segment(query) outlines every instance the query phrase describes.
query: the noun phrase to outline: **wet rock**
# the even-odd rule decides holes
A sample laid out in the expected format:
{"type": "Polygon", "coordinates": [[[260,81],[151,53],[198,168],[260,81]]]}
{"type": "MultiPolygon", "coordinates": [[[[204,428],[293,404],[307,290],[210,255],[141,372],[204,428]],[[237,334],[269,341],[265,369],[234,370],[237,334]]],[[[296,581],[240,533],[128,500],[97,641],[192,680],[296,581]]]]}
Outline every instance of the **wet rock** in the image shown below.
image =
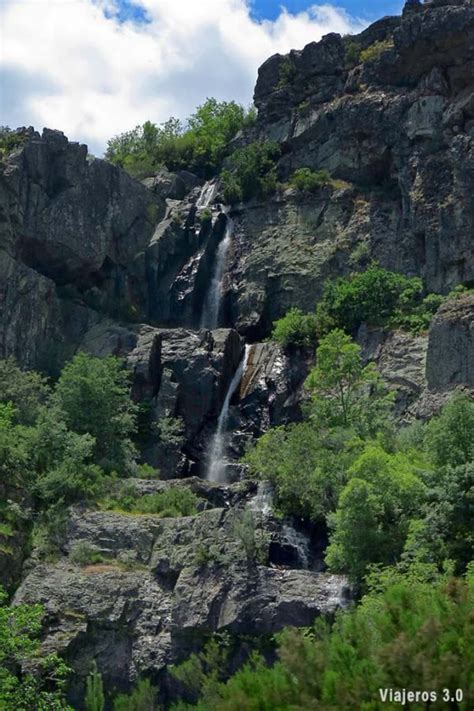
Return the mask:
{"type": "Polygon", "coordinates": [[[287,354],[277,343],[268,342],[250,345],[247,363],[240,386],[239,399],[240,424],[239,428],[257,437],[270,427],[301,419],[301,403],[304,398],[303,388],[312,355],[301,353],[287,354]]]}

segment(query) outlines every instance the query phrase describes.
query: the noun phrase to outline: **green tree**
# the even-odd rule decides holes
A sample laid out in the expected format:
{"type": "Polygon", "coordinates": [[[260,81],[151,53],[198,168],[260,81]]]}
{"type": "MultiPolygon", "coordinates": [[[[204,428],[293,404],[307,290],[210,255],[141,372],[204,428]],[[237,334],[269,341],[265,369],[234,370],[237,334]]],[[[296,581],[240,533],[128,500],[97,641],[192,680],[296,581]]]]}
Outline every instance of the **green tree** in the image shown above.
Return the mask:
{"type": "Polygon", "coordinates": [[[274,191],[277,186],[276,160],[280,154],[279,145],[273,141],[259,142],[255,141],[242,148],[237,149],[230,157],[228,163],[230,167],[222,172],[221,178],[226,202],[232,204],[241,200],[246,201],[254,197],[265,197],[274,191]]]}
{"type": "Polygon", "coordinates": [[[50,390],[45,379],[39,374],[33,371],[25,371],[20,369],[12,357],[0,362],[0,403],[6,403],[11,402],[15,408],[15,415],[18,422],[28,425],[34,424],[40,406],[48,401],[50,390]]]}
{"type": "Polygon", "coordinates": [[[474,602],[474,581],[471,575],[466,580],[442,578],[427,581],[409,573],[402,577],[393,573],[384,577],[389,581],[382,590],[366,595],[359,606],[340,613],[333,627],[319,619],[311,630],[288,629],[279,635],[278,656],[276,663],[269,667],[261,655],[255,655],[226,682],[219,681],[214,671],[210,676],[212,683],[208,688],[205,679],[200,679],[201,697],[196,705],[182,703],[172,706],[172,711],[184,711],[188,709],[230,711],[281,711],[315,709],[327,711],[397,711],[402,705],[389,699],[382,701],[379,689],[433,690],[438,697],[434,700],[408,703],[411,711],[445,711],[446,707],[458,711],[470,711],[474,690],[474,640],[472,628],[472,610],[474,602]],[[447,705],[442,692],[446,689],[463,689],[463,700],[447,705]]]}
{"type": "Polygon", "coordinates": [[[149,679],[143,679],[138,681],[136,688],[129,694],[119,694],[114,701],[114,711],[154,711],[158,709],[155,699],[157,694],[157,690],[153,688],[149,679]]]}
{"type": "Polygon", "coordinates": [[[326,560],[331,570],[346,573],[357,582],[361,582],[370,564],[380,563],[386,565],[394,564],[399,558],[405,545],[411,519],[417,516],[426,496],[426,489],[417,466],[403,453],[388,454],[377,444],[369,443],[348,471],[349,481],[341,493],[336,512],[330,519],[332,533],[327,551],[326,560]]]}
{"type": "Polygon", "coordinates": [[[426,441],[427,449],[431,454],[436,465],[442,467],[447,465],[456,466],[462,465],[474,460],[474,402],[465,396],[456,396],[445,406],[439,416],[432,419],[427,428],[426,441]]]}
{"type": "Polygon", "coordinates": [[[104,475],[101,469],[94,462],[96,443],[94,438],[89,434],[79,434],[67,428],[64,412],[57,406],[40,409],[35,427],[24,431],[23,435],[27,446],[30,471],[34,472],[29,488],[37,497],[42,508],[61,501],[66,505],[82,499],[96,499],[102,490],[104,475]]]}
{"type": "Polygon", "coordinates": [[[14,424],[14,420],[16,416],[16,411],[11,403],[4,403],[0,405],[0,482],[6,484],[14,486],[20,486],[28,480],[30,472],[28,443],[25,434],[25,428],[14,424]]]}
{"type": "Polygon", "coordinates": [[[92,669],[87,678],[86,685],[85,706],[87,711],[103,711],[105,706],[105,700],[103,684],[101,674],[98,672],[96,663],[94,661],[92,669]]]}
{"type": "Polygon", "coordinates": [[[289,310],[284,317],[276,321],[273,325],[272,338],[279,343],[285,348],[300,347],[315,347],[317,338],[316,321],[316,316],[313,314],[306,314],[296,307],[289,310]]]}
{"type": "Polygon", "coordinates": [[[134,129],[109,140],[105,158],[124,168],[136,177],[143,177],[151,174],[164,164],[170,170],[186,169],[191,170],[206,178],[216,174],[220,169],[223,161],[229,152],[229,144],[241,128],[252,123],[255,119],[255,112],[252,108],[248,111],[234,101],[226,102],[219,102],[214,98],[208,98],[184,123],[173,117],[159,127],[149,121],[134,129]]]}
{"type": "Polygon", "coordinates": [[[305,384],[313,395],[313,417],[316,422],[331,427],[351,427],[362,437],[373,436],[388,425],[390,408],[393,402],[393,394],[389,393],[373,364],[363,366],[360,346],[353,342],[351,338],[340,329],[335,329],[320,341],[316,354],[316,365],[311,371],[305,384]]]}
{"type": "Polygon", "coordinates": [[[273,428],[263,435],[248,452],[244,459],[252,474],[270,480],[275,488],[277,509],[284,514],[301,516],[316,522],[324,522],[328,514],[336,509],[339,495],[347,480],[347,471],[362,444],[353,439],[350,432],[342,430],[325,433],[316,427],[312,421],[307,421],[290,425],[273,428]]]}
{"type": "Polygon", "coordinates": [[[137,408],[130,399],[129,388],[129,374],[123,369],[119,360],[115,357],[95,358],[80,352],[63,369],[55,390],[55,398],[64,416],[68,428],[79,434],[90,434],[94,439],[95,462],[108,471],[116,471],[123,474],[129,470],[135,455],[135,449],[131,439],[136,427],[136,418],[137,408]]]}
{"type": "Polygon", "coordinates": [[[65,701],[65,688],[67,677],[70,671],[66,665],[55,655],[41,657],[38,637],[41,627],[43,608],[39,605],[23,604],[8,608],[4,591],[0,587],[0,708],[4,711],[72,711],[65,701]],[[35,673],[22,671],[23,666],[31,668],[33,664],[37,667],[35,673]]]}
{"type": "Polygon", "coordinates": [[[461,573],[465,571],[470,561],[474,559],[474,531],[472,523],[474,519],[474,461],[455,467],[448,466],[436,471],[430,478],[426,504],[420,513],[422,517],[413,533],[413,543],[422,553],[421,560],[434,563],[441,569],[445,560],[450,560],[454,563],[456,572],[461,573]]]}
{"type": "Polygon", "coordinates": [[[374,263],[366,271],[326,282],[323,297],[317,307],[318,333],[323,335],[336,328],[341,328],[352,334],[356,332],[360,325],[365,322],[372,326],[396,325],[408,314],[413,313],[422,302],[422,283],[420,279],[407,277],[401,274],[382,269],[374,263]]]}

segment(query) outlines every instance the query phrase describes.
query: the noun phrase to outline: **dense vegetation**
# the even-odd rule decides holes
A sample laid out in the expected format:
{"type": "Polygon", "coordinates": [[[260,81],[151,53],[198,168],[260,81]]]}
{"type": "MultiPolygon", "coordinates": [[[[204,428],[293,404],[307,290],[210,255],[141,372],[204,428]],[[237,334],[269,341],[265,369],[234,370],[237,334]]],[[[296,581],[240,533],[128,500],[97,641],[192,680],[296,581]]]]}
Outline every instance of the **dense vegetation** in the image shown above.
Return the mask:
{"type": "Polygon", "coordinates": [[[12,130],[6,126],[0,126],[0,161],[11,153],[17,149],[22,147],[26,140],[26,135],[21,132],[12,130]]]}
{"type": "Polygon", "coordinates": [[[326,185],[331,184],[331,178],[329,174],[326,170],[313,171],[308,168],[300,168],[295,171],[291,179],[290,183],[293,187],[302,192],[313,192],[326,185]]]}
{"type": "Polygon", "coordinates": [[[197,704],[179,703],[172,707],[174,711],[185,711],[189,709],[231,711],[305,711],[312,708],[330,711],[393,711],[402,707],[417,711],[425,709],[471,711],[470,701],[474,696],[474,640],[472,628],[472,612],[474,601],[474,579],[472,571],[465,580],[452,579],[447,575],[431,577],[429,572],[412,569],[404,572],[394,569],[377,578],[377,583],[356,609],[339,615],[333,627],[320,620],[309,630],[288,630],[278,636],[278,660],[270,667],[261,654],[253,654],[248,662],[228,680],[224,680],[226,667],[220,654],[214,648],[204,655],[195,655],[177,675],[200,700],[197,704]],[[418,702],[408,698],[408,705],[389,699],[383,702],[380,691],[385,689],[427,692],[418,702]]]}
{"type": "Polygon", "coordinates": [[[277,143],[272,141],[253,142],[243,148],[237,149],[230,157],[228,162],[229,166],[222,173],[222,182],[225,202],[231,204],[257,197],[263,198],[274,192],[277,186],[276,160],[280,154],[280,149],[277,143]]]}
{"type": "Polygon", "coordinates": [[[34,709],[41,711],[73,711],[65,702],[65,688],[69,671],[68,667],[55,654],[43,658],[40,654],[40,645],[38,637],[41,627],[43,608],[39,605],[19,605],[13,608],[6,606],[6,595],[0,587],[0,710],[5,711],[30,711],[34,709]],[[20,672],[23,665],[30,671],[20,672]]]}
{"type": "Polygon", "coordinates": [[[130,397],[129,376],[119,360],[113,357],[99,359],[80,353],[65,366],[53,388],[38,373],[21,371],[12,359],[0,361],[0,483],[7,487],[8,497],[0,503],[0,549],[7,555],[11,552],[9,542],[17,529],[25,526],[25,520],[34,522],[32,535],[35,546],[46,557],[54,556],[60,543],[67,507],[79,501],[134,513],[152,513],[167,516],[188,515],[196,509],[197,498],[187,489],[178,488],[160,493],[142,496],[126,483],[129,476],[156,477],[160,472],[138,462],[138,444],[143,437],[153,435],[164,446],[178,446],[182,440],[182,424],[172,418],[164,418],[152,428],[149,422],[149,412],[141,413],[130,397]]]}
{"type": "Polygon", "coordinates": [[[245,456],[252,473],[272,481],[280,513],[298,516],[328,527],[329,541],[325,559],[330,570],[348,575],[364,595],[358,605],[338,614],[333,625],[319,619],[311,630],[287,630],[277,637],[276,661],[270,664],[267,656],[254,652],[236,673],[226,661],[226,648],[213,642],[202,654],[194,655],[174,672],[179,681],[185,684],[187,701],[173,705],[174,711],[224,709],[274,710],[377,711],[400,708],[405,702],[380,695],[386,689],[427,692],[407,699],[407,708],[468,711],[474,694],[474,637],[473,633],[474,575],[473,561],[474,545],[474,401],[457,394],[430,423],[397,427],[391,412],[393,398],[373,367],[362,365],[359,347],[343,330],[333,330],[320,340],[315,364],[306,383],[311,399],[303,422],[269,430],[245,456]]]}
{"type": "MultiPolygon", "coordinates": [[[[424,303],[420,282],[372,266],[364,273],[327,285],[320,308],[311,316],[294,309],[276,325],[274,335],[286,346],[313,348],[317,342],[316,361],[305,382],[308,395],[303,421],[269,429],[245,455],[250,474],[273,484],[277,514],[297,516],[327,532],[326,562],[329,571],[347,575],[362,598],[357,606],[339,614],[334,624],[321,621],[309,630],[288,630],[275,638],[271,654],[249,651],[238,663],[216,639],[174,671],[184,697],[173,709],[309,709],[380,711],[400,706],[380,699],[379,688],[432,689],[431,710],[444,709],[443,688],[464,690],[450,708],[465,711],[472,688],[473,633],[474,403],[467,395],[456,394],[430,422],[400,426],[393,416],[393,396],[372,364],[363,365],[360,348],[349,335],[361,322],[388,324],[419,315],[424,303]]],[[[0,361],[0,483],[9,491],[0,507],[0,551],[8,554],[10,539],[27,518],[37,553],[50,560],[60,548],[69,505],[80,502],[130,515],[187,516],[199,511],[199,499],[185,486],[143,495],[127,480],[131,475],[154,476],[156,472],[137,463],[139,443],[150,434],[150,422],[131,400],[127,373],[117,358],[96,359],[80,353],[65,366],[54,385],[36,373],[21,371],[12,360],[0,361]]],[[[69,709],[65,700],[68,670],[59,658],[39,656],[38,636],[43,612],[41,606],[6,607],[3,596],[0,607],[0,708],[10,711],[69,709]]],[[[235,533],[248,564],[266,563],[267,532],[257,530],[250,510],[235,520],[235,533]]],[[[158,692],[143,678],[132,692],[112,699],[115,711],[159,709],[158,692]]],[[[88,543],[78,542],[68,555],[71,565],[88,566],[108,562],[131,571],[140,564],[133,560],[110,561],[88,543]]],[[[91,666],[85,700],[87,710],[102,711],[108,697],[98,670],[91,666]]],[[[165,417],[154,430],[161,441],[179,445],[183,440],[182,422],[165,417]]],[[[203,566],[221,554],[212,547],[197,550],[194,565],[203,566]]],[[[423,700],[410,705],[415,711],[428,708],[423,700]]]]}
{"type": "Polygon", "coordinates": [[[328,527],[330,535],[326,558],[330,570],[347,574],[360,586],[372,564],[392,565],[409,556],[442,568],[448,558],[457,572],[463,572],[473,555],[473,536],[469,520],[474,514],[474,402],[463,396],[454,397],[428,425],[418,424],[397,430],[391,414],[393,394],[389,392],[375,369],[362,364],[359,346],[341,330],[334,330],[322,339],[317,350],[317,364],[309,374],[307,385],[311,398],[305,421],[269,430],[247,454],[246,460],[252,472],[270,480],[275,488],[278,505],[283,513],[301,516],[328,527]]]}
{"type": "MultiPolygon", "coordinates": [[[[376,264],[372,264],[364,271],[326,282],[322,298],[318,303],[315,314],[305,314],[298,309],[292,309],[281,319],[275,322],[272,338],[286,347],[295,347],[315,344],[317,339],[338,328],[355,335],[359,327],[364,323],[370,327],[401,328],[414,333],[419,333],[427,329],[435,313],[447,297],[432,293],[425,296],[421,279],[383,269],[376,264]]],[[[453,292],[450,297],[462,292],[462,287],[453,292]]]]}
{"type": "Polygon", "coordinates": [[[255,116],[253,108],[248,111],[235,102],[219,102],[210,97],[184,123],[173,117],[159,127],[149,121],[134,129],[109,140],[105,156],[111,162],[124,168],[135,177],[144,177],[152,174],[164,165],[170,170],[186,169],[194,172],[202,177],[207,178],[218,173],[225,157],[230,153],[229,144],[240,129],[253,123],[255,116]]]}

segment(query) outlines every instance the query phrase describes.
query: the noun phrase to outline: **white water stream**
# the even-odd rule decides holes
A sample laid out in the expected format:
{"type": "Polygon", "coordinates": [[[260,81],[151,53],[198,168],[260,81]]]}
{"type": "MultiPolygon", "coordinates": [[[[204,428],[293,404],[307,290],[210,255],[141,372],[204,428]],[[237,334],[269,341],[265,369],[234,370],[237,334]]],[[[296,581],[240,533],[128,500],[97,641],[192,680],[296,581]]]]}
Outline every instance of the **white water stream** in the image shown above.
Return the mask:
{"type": "Polygon", "coordinates": [[[233,222],[228,216],[225,230],[225,234],[218,247],[216,257],[213,275],[204,303],[201,319],[200,327],[212,330],[218,327],[219,317],[222,299],[222,287],[227,261],[228,252],[232,242],[233,226],[233,222]]]}
{"type": "Polygon", "coordinates": [[[199,209],[206,209],[210,204],[215,192],[216,183],[212,181],[207,181],[204,185],[198,198],[196,202],[196,207],[199,209]]]}
{"type": "Polygon", "coordinates": [[[227,392],[218,421],[217,429],[211,441],[207,457],[207,467],[206,480],[216,482],[227,483],[226,476],[226,469],[227,431],[229,416],[229,411],[231,400],[239,385],[245,370],[248,358],[250,347],[246,345],[244,355],[234,375],[227,392]]]}

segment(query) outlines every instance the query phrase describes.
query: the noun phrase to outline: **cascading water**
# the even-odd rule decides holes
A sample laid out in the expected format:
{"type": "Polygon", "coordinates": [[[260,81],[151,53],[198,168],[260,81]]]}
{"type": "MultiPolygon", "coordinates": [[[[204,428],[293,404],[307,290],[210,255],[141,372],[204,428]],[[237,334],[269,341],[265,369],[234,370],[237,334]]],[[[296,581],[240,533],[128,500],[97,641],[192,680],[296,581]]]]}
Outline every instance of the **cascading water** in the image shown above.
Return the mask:
{"type": "Polygon", "coordinates": [[[216,186],[215,182],[211,181],[205,183],[198,198],[196,202],[196,207],[199,209],[206,209],[209,205],[214,195],[216,186]]]}
{"type": "Polygon", "coordinates": [[[310,543],[308,538],[303,533],[298,531],[290,525],[284,524],[282,530],[282,542],[295,550],[297,554],[298,561],[302,568],[307,569],[309,568],[310,549],[310,543]]]}
{"type": "Polygon", "coordinates": [[[248,506],[254,513],[259,514],[266,519],[272,514],[273,508],[273,490],[271,484],[267,481],[261,481],[258,485],[257,493],[249,502],[248,506]]]}
{"type": "Polygon", "coordinates": [[[204,303],[200,326],[211,330],[217,328],[218,326],[222,297],[222,286],[227,260],[228,252],[232,242],[233,226],[233,221],[227,216],[225,234],[218,247],[217,252],[213,276],[204,303]]]}
{"type": "Polygon", "coordinates": [[[207,467],[206,480],[215,482],[226,483],[226,469],[227,431],[229,416],[229,411],[231,400],[239,385],[245,370],[248,358],[250,347],[246,345],[244,356],[241,361],[237,370],[234,375],[227,392],[218,421],[217,429],[212,439],[207,458],[207,467]]]}

